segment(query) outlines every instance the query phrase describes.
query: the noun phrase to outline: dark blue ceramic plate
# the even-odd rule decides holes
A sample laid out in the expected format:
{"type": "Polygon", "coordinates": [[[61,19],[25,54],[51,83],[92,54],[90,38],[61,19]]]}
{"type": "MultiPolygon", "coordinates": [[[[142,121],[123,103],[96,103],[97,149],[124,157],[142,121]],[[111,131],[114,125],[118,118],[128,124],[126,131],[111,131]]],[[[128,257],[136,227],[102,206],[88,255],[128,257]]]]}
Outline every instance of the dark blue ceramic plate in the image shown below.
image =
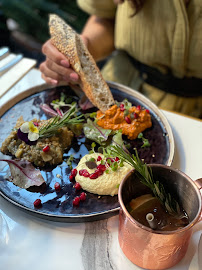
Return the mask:
{"type": "MultiPolygon", "coordinates": [[[[82,222],[103,219],[109,217],[118,213],[119,208],[118,197],[105,196],[97,197],[99,196],[87,192],[87,199],[80,203],[79,207],[73,207],[72,202],[74,197],[80,194],[82,191],[76,191],[69,179],[70,169],[65,162],[55,167],[46,168],[41,170],[43,176],[47,184],[47,190],[43,193],[34,193],[20,188],[5,179],[9,169],[7,163],[1,162],[0,167],[0,194],[10,202],[33,215],[38,215],[39,217],[51,220],[65,222],[82,222]],[[42,200],[42,207],[39,209],[34,208],[33,202],[39,198],[42,200]],[[56,193],[54,187],[55,182],[60,182],[62,187],[61,191],[56,193]]],[[[170,165],[173,159],[174,147],[172,132],[166,119],[154,104],[140,94],[133,90],[114,83],[109,83],[113,95],[116,100],[121,101],[126,98],[135,105],[140,105],[150,110],[153,124],[151,129],[147,129],[144,133],[144,137],[148,138],[151,144],[151,148],[141,148],[142,142],[137,139],[131,142],[131,152],[134,147],[138,148],[139,156],[144,159],[146,163],[158,163],[170,165]]],[[[62,91],[68,95],[75,96],[75,100],[79,100],[68,86],[62,86],[51,89],[47,89],[41,92],[28,97],[16,104],[5,113],[2,117],[2,121],[0,121],[0,146],[17,122],[18,117],[22,115],[26,122],[34,118],[46,119],[46,116],[40,108],[40,104],[45,103],[49,103],[54,99],[59,98],[62,91]]],[[[92,142],[83,137],[79,137],[74,139],[70,149],[68,149],[64,155],[64,159],[69,157],[73,153],[74,159],[73,167],[75,167],[83,155],[87,154],[92,142]]],[[[40,91],[36,87],[36,92],[40,91]]],[[[3,157],[8,158],[5,154],[3,157]]]]}

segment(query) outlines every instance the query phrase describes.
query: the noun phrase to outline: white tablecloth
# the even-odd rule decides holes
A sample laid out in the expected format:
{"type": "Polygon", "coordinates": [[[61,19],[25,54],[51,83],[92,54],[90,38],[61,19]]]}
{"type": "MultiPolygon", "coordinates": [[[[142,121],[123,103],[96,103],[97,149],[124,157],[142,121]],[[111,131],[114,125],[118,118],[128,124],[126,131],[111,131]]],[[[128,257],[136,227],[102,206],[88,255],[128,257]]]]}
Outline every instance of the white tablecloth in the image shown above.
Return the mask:
{"type": "MultiPolygon", "coordinates": [[[[0,217],[0,270],[45,270],[53,270],[58,269],[63,270],[133,270],[140,269],[129,261],[122,252],[119,246],[118,239],[118,215],[101,221],[77,224],[59,223],[48,221],[34,217],[29,214],[24,212],[0,197],[0,212],[3,218],[0,217]]],[[[169,112],[163,111],[169,122],[173,131],[175,142],[175,154],[172,166],[181,170],[191,177],[193,180],[202,177],[202,122],[183,116],[169,112]]],[[[38,70],[33,69],[6,94],[0,99],[0,107],[20,91],[23,91],[32,86],[39,85],[43,83],[38,70]]],[[[196,251],[197,246],[202,229],[202,221],[195,226],[193,235],[186,255],[180,263],[171,269],[175,270],[187,270],[196,251]]],[[[193,270],[198,269],[192,267],[193,270]]]]}

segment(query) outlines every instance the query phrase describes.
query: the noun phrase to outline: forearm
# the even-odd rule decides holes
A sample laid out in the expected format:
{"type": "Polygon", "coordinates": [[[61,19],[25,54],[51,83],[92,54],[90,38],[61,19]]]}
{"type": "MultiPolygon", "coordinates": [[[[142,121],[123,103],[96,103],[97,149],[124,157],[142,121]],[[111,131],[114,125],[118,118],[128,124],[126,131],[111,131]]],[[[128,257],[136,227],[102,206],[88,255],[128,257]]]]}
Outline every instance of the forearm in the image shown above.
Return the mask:
{"type": "Polygon", "coordinates": [[[104,58],[110,54],[114,49],[114,20],[110,19],[105,19],[92,15],[88,20],[83,30],[82,35],[86,40],[87,38],[87,45],[90,52],[96,61],[100,60],[104,58]]]}

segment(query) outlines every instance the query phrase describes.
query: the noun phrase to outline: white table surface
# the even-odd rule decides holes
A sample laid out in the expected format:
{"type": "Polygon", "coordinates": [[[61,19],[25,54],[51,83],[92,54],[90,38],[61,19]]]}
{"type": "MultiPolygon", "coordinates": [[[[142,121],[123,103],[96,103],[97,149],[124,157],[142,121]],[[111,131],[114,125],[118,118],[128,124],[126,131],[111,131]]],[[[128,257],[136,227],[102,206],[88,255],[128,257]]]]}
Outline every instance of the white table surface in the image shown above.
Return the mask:
{"type": "MultiPolygon", "coordinates": [[[[118,239],[118,215],[105,220],[85,223],[59,223],[48,221],[34,217],[11,204],[0,196],[0,270],[55,270],[55,269],[66,270],[136,270],[140,268],[131,263],[125,256],[119,246],[118,239]]],[[[175,154],[172,166],[179,169],[188,175],[194,180],[198,178],[202,177],[202,122],[183,116],[169,112],[163,111],[169,122],[173,131],[175,142],[175,154]]],[[[0,108],[12,97],[28,88],[39,85],[43,83],[38,70],[33,69],[6,94],[0,99],[0,108]]],[[[194,232],[190,242],[188,250],[182,261],[170,270],[188,270],[192,259],[196,251],[199,239],[202,232],[202,221],[194,227],[194,232]]],[[[197,266],[193,266],[191,270],[197,270],[197,266]]]]}

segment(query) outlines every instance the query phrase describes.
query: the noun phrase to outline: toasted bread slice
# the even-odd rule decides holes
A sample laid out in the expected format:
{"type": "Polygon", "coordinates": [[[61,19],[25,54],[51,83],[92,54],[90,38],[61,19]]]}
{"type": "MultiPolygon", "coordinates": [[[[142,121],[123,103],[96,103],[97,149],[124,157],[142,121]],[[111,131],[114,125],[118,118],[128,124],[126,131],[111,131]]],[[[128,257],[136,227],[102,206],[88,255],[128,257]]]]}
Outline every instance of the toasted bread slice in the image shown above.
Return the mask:
{"type": "Polygon", "coordinates": [[[114,100],[110,90],[108,86],[103,78],[101,73],[94,60],[79,35],[67,24],[58,16],[52,13],[49,18],[49,25],[51,40],[54,46],[62,53],[67,57],[72,67],[75,71],[80,77],[81,83],[81,88],[92,103],[103,112],[110,108],[110,106],[114,104],[114,100]]]}

